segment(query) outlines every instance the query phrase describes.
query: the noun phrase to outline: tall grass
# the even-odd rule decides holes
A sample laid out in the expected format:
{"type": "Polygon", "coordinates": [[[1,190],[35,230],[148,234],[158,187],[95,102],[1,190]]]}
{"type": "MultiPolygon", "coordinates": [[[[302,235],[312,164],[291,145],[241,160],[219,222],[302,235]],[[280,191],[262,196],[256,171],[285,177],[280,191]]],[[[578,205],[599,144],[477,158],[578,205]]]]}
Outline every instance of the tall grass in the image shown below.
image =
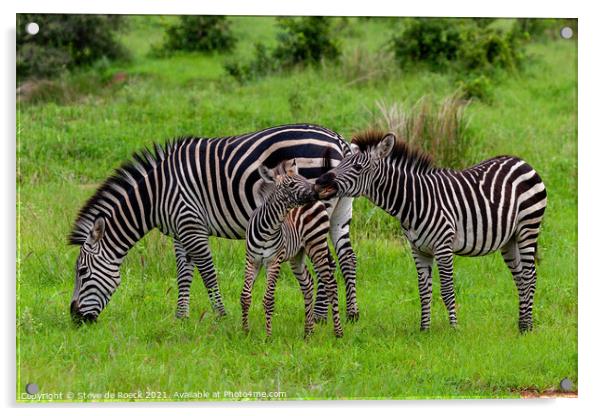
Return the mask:
{"type": "Polygon", "coordinates": [[[346,86],[353,86],[372,85],[389,79],[395,74],[400,71],[394,63],[392,51],[384,50],[373,51],[360,47],[356,47],[344,52],[341,58],[340,67],[340,72],[345,80],[347,81],[346,86]]]}
{"type": "Polygon", "coordinates": [[[456,92],[437,102],[429,95],[422,96],[413,106],[398,102],[387,103],[383,98],[375,101],[376,112],[372,112],[371,126],[393,132],[400,138],[408,143],[419,147],[433,155],[435,162],[441,166],[457,168],[465,166],[469,159],[468,153],[472,143],[472,138],[468,128],[469,120],[465,114],[466,107],[470,104],[462,96],[460,92],[456,92]]]}

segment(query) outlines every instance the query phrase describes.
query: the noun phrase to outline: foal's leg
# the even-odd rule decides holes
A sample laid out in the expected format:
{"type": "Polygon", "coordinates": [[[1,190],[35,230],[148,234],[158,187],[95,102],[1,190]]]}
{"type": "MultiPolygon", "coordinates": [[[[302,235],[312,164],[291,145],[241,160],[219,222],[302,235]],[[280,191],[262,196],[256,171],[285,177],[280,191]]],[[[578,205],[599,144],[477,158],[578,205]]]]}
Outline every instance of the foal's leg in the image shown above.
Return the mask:
{"type": "Polygon", "coordinates": [[[268,337],[270,337],[272,332],[272,317],[274,309],[274,303],[275,289],[280,270],[281,264],[283,259],[281,255],[278,258],[274,259],[267,269],[267,285],[263,303],[265,311],[266,325],[266,332],[268,337]]]}
{"type": "Polygon", "coordinates": [[[306,266],[304,260],[304,253],[302,252],[290,260],[292,270],[299,283],[304,298],[305,326],[304,331],[305,337],[309,336],[313,331],[314,327],[313,304],[313,279],[306,266]]]}
{"type": "Polygon", "coordinates": [[[255,264],[251,259],[247,258],[246,262],[245,271],[245,278],[243,288],[241,295],[240,301],[242,309],[242,326],[244,331],[247,332],[249,331],[248,317],[249,309],[251,305],[252,301],[252,289],[257,276],[261,268],[261,265],[255,264]]]}

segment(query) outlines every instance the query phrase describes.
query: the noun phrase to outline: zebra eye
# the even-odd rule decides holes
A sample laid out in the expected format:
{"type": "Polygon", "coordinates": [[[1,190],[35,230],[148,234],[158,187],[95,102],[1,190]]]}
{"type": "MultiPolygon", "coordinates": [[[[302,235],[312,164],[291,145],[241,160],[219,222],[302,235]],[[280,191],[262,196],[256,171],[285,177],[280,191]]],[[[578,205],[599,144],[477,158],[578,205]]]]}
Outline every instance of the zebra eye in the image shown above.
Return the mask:
{"type": "Polygon", "coordinates": [[[83,265],[80,269],[79,267],[78,274],[81,275],[87,275],[89,270],[88,267],[84,266],[83,265]]]}

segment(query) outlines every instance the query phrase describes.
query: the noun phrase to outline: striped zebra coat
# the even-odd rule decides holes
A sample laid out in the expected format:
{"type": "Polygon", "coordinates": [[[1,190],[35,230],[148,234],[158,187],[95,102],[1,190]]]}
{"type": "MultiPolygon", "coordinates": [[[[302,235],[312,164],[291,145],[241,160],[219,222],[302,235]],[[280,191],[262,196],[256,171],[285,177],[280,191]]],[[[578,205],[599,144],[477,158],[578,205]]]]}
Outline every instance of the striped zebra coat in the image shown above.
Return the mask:
{"type": "Polygon", "coordinates": [[[306,254],[311,260],[320,280],[326,289],[329,302],[332,306],[334,330],[337,337],[343,336],[338,309],[337,285],[333,273],[334,265],[331,258],[328,242],[329,219],[325,205],[317,199],[317,195],[312,184],[298,174],[295,160],[281,163],[272,171],[261,165],[259,171],[264,183],[260,192],[264,197],[263,203],[254,211],[247,226],[245,280],[241,297],[243,330],[248,331],[248,314],[252,299],[252,288],[260,270],[264,265],[267,271],[267,283],[264,301],[267,335],[271,335],[271,324],[274,307],[274,293],[282,261],[289,261],[293,272],[299,283],[303,295],[305,307],[305,337],[313,333],[313,279],[304,263],[306,254]]]}
{"type": "MultiPolygon", "coordinates": [[[[260,184],[258,167],[263,164],[271,168],[285,160],[296,159],[301,174],[309,178],[315,178],[337,164],[350,151],[349,146],[338,134],[321,127],[309,125],[285,125],[239,136],[216,139],[184,138],[135,154],[132,161],[125,164],[97,190],[80,212],[70,236],[70,243],[81,246],[77,261],[75,285],[71,305],[71,314],[74,321],[95,320],[106,305],[121,281],[119,267],[129,249],[151,229],[155,228],[173,237],[178,271],[178,299],[177,316],[187,316],[189,307],[189,293],[194,267],[198,268],[214,309],[219,314],[225,313],[208,242],[209,236],[237,239],[243,239],[248,220],[261,201],[257,190],[260,184]]],[[[330,233],[346,283],[348,317],[353,318],[359,316],[355,299],[355,257],[349,239],[349,225],[351,218],[351,199],[340,199],[328,204],[331,227],[330,233]]],[[[315,310],[317,320],[326,317],[327,304],[326,289],[319,284],[315,310]]]]}
{"type": "Polygon", "coordinates": [[[316,186],[321,198],[363,195],[398,219],[411,247],[417,270],[421,303],[421,329],[428,329],[430,324],[430,307],[432,295],[432,265],[436,260],[441,282],[441,295],[448,311],[451,325],[456,326],[455,297],[453,283],[453,255],[480,256],[499,250],[512,274],[519,293],[519,328],[521,332],[532,329],[532,310],[536,281],[535,258],[538,237],[547,199],[545,186],[536,171],[524,161],[510,156],[496,157],[464,170],[441,169],[434,167],[430,157],[408,146],[393,135],[373,131],[355,137],[352,141],[352,155],[348,156],[335,168],[318,179],[316,186]]]}

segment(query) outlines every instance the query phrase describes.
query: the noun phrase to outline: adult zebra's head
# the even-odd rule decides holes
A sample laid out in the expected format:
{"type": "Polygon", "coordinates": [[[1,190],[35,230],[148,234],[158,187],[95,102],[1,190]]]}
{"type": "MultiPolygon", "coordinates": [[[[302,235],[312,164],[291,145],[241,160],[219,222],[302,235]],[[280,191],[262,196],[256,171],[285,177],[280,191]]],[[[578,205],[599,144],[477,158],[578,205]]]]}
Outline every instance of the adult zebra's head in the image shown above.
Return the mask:
{"type": "Polygon", "coordinates": [[[75,286],[70,306],[71,319],[77,324],[84,322],[95,321],[100,313],[108,303],[112,295],[120,283],[119,262],[106,251],[103,239],[105,232],[106,223],[104,217],[98,217],[93,223],[88,235],[81,244],[80,251],[76,264],[75,286]]]}
{"type": "Polygon", "coordinates": [[[302,206],[318,199],[317,193],[313,185],[304,177],[299,174],[295,159],[283,162],[271,170],[264,165],[261,165],[258,170],[263,183],[259,191],[265,196],[273,194],[281,202],[291,209],[295,207],[302,206]]]}
{"type": "Polygon", "coordinates": [[[364,135],[353,138],[351,145],[351,154],[342,159],[338,166],[319,177],[316,181],[315,189],[319,195],[319,199],[329,199],[333,197],[356,197],[366,194],[367,189],[375,178],[378,170],[378,164],[391,153],[396,144],[396,138],[393,133],[383,134],[375,132],[369,132],[364,135]]]}

